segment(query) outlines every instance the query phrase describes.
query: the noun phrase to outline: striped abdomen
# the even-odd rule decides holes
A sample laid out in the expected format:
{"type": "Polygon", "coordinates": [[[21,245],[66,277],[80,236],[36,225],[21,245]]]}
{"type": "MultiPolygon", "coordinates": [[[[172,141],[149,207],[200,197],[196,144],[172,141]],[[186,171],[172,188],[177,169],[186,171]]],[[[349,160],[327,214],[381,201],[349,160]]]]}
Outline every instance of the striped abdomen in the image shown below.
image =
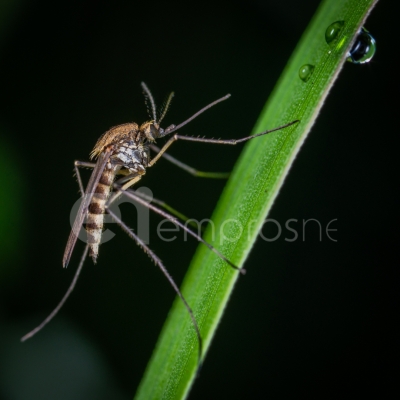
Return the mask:
{"type": "Polygon", "coordinates": [[[89,253],[95,264],[97,259],[99,250],[104,221],[105,205],[110,193],[111,186],[115,178],[116,173],[116,169],[109,164],[104,170],[98,183],[90,203],[88,210],[88,215],[86,227],[87,235],[88,235],[89,253]]]}

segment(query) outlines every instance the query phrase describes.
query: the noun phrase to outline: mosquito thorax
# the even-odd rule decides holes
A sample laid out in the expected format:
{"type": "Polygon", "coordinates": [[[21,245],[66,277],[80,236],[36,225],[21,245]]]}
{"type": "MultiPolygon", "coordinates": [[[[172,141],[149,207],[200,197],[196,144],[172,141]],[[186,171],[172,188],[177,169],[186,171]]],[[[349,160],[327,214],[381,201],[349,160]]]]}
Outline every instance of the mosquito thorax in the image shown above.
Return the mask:
{"type": "Polygon", "coordinates": [[[114,145],[114,149],[113,153],[110,157],[110,161],[111,165],[120,167],[128,169],[130,173],[135,173],[144,174],[150,159],[149,147],[144,144],[133,139],[122,139],[114,145]]]}
{"type": "Polygon", "coordinates": [[[139,127],[137,123],[126,123],[121,125],[115,126],[111,128],[102,135],[97,142],[93,150],[90,155],[90,159],[97,158],[109,145],[114,146],[121,142],[121,140],[137,140],[140,135],[139,127]]]}

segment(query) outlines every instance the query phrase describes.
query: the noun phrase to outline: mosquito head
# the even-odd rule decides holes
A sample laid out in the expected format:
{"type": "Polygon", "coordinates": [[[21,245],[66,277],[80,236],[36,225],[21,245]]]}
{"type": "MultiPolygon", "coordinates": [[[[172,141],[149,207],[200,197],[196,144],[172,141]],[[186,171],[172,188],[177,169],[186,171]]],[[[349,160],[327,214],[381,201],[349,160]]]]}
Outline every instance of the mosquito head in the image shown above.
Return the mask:
{"type": "Polygon", "coordinates": [[[153,142],[158,138],[162,136],[163,136],[164,130],[160,128],[159,124],[154,121],[150,121],[143,123],[140,127],[140,131],[141,133],[148,141],[153,142]]]}
{"type": "Polygon", "coordinates": [[[155,103],[152,95],[149,89],[145,83],[141,82],[146,101],[149,107],[148,109],[150,117],[154,119],[141,125],[140,130],[142,133],[149,141],[154,142],[158,138],[165,136],[176,131],[188,123],[208,109],[212,107],[220,102],[225,100],[229,98],[231,94],[227,94],[227,95],[209,104],[205,107],[200,110],[191,117],[182,123],[178,125],[172,125],[168,126],[165,130],[160,128],[160,124],[167,112],[174,96],[174,92],[171,92],[163,106],[159,118],[157,118],[157,111],[155,103]]]}

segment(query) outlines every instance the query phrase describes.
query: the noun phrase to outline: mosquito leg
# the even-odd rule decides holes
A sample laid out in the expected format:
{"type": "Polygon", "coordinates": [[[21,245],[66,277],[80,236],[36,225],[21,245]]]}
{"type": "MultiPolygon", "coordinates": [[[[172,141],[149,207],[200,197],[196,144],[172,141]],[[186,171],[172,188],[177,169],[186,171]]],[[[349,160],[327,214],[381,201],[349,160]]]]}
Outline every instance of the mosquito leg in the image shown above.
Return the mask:
{"type": "MultiPolygon", "coordinates": [[[[128,197],[134,200],[155,212],[174,223],[180,227],[199,241],[208,247],[212,251],[220,258],[233,268],[239,271],[241,273],[245,275],[246,271],[244,268],[240,268],[235,265],[223,255],[217,249],[207,242],[200,236],[191,230],[177,219],[171,216],[171,215],[149,203],[144,200],[134,192],[120,187],[115,186],[117,189],[128,197]]],[[[109,206],[110,202],[106,205],[109,206]]]]}
{"type": "MultiPolygon", "coordinates": [[[[79,170],[79,168],[89,168],[94,169],[95,165],[97,164],[93,163],[81,161],[76,160],[74,163],[75,175],[76,175],[81,194],[82,198],[85,194],[81,177],[79,170]]],[[[129,174],[129,171],[128,171],[124,169],[119,171],[118,171],[117,175],[125,175],[125,176],[129,174]]]]}
{"type": "Polygon", "coordinates": [[[94,163],[88,162],[82,161],[77,160],[74,162],[75,166],[82,168],[89,168],[93,169],[95,167],[96,163],[94,163]]]}
{"type": "MultiPolygon", "coordinates": [[[[212,139],[193,137],[185,136],[174,134],[161,149],[157,155],[151,161],[148,166],[150,167],[154,165],[158,160],[173,143],[178,140],[183,140],[197,142],[218,144],[231,145],[235,145],[239,143],[247,141],[257,137],[265,135],[269,133],[283,129],[292,125],[299,122],[299,119],[273,129],[262,132],[255,135],[248,136],[240,139],[229,139],[225,140],[221,139],[212,139]]],[[[177,129],[173,124],[170,129],[166,129],[163,135],[164,136],[168,134],[177,129]]]]}
{"type": "MultiPolygon", "coordinates": [[[[154,197],[150,197],[139,191],[135,191],[135,194],[148,201],[158,205],[163,208],[171,214],[177,217],[194,228],[198,228],[198,225],[192,221],[192,220],[169,205],[163,201],[155,198],[154,197]]],[[[203,226],[201,226],[201,230],[203,231],[204,230],[203,226]]],[[[109,202],[110,206],[111,202],[109,202]]]]}
{"type": "Polygon", "coordinates": [[[136,242],[138,246],[142,248],[145,253],[147,254],[160,269],[184,304],[189,314],[196,332],[198,340],[199,346],[199,351],[198,360],[199,366],[201,365],[202,349],[203,351],[202,340],[200,330],[192,310],[188,303],[173,279],[162,262],[157,256],[136,234],[120,219],[108,208],[108,205],[106,205],[106,211],[116,222],[129,237],[136,242]]]}
{"type": "MultiPolygon", "coordinates": [[[[165,152],[161,155],[168,161],[192,175],[196,177],[208,178],[217,179],[227,179],[231,173],[217,172],[207,172],[198,170],[182,162],[165,152]]],[[[161,149],[154,145],[150,145],[150,148],[157,153],[159,153],[161,149]]]]}
{"type": "Polygon", "coordinates": [[[94,168],[96,164],[77,160],[77,161],[74,162],[74,167],[78,183],[80,190],[82,198],[85,194],[81,177],[79,170],[79,168],[94,168]]]}
{"type": "MultiPolygon", "coordinates": [[[[226,139],[228,140],[218,139],[198,138],[194,137],[175,135],[176,137],[175,141],[179,139],[182,140],[198,142],[218,144],[233,145],[250,140],[254,138],[268,134],[285,128],[295,124],[299,122],[299,120],[296,120],[289,123],[270,130],[265,131],[257,134],[238,139],[226,139]]],[[[172,137],[170,140],[174,138],[172,137]]]]}
{"type": "MultiPolygon", "coordinates": [[[[128,188],[136,183],[141,179],[142,175],[135,174],[131,174],[129,175],[119,179],[115,184],[114,182],[114,188],[117,184],[120,187],[119,185],[124,184],[121,188],[123,190],[127,188],[128,188]]],[[[117,191],[112,193],[112,195],[109,200],[108,199],[107,205],[109,205],[122,195],[122,191],[117,191]]]]}
{"type": "Polygon", "coordinates": [[[85,249],[80,261],[79,265],[72,281],[67,291],[64,296],[60,302],[56,307],[44,321],[34,329],[21,338],[21,342],[23,342],[35,335],[38,332],[48,323],[49,323],[62,307],[66,301],[73,290],[75,286],[81,271],[88,252],[89,247],[90,246],[86,245],[85,249]]]}
{"type": "MultiPolygon", "coordinates": [[[[148,196],[143,193],[139,192],[135,192],[137,196],[139,196],[144,199],[148,201],[158,205],[177,217],[184,221],[185,223],[188,222],[188,224],[195,228],[199,227],[198,226],[186,216],[167,204],[167,203],[161,200],[148,196]]],[[[115,188],[119,188],[121,183],[125,182],[128,179],[129,186],[131,186],[138,181],[137,177],[133,178],[126,177],[118,180],[114,185],[115,188]]],[[[120,190],[117,190],[108,202],[108,207],[119,197],[124,193],[120,190]]],[[[203,230],[203,227],[200,228],[203,230]]],[[[124,185],[122,188],[124,189],[124,185]]]]}

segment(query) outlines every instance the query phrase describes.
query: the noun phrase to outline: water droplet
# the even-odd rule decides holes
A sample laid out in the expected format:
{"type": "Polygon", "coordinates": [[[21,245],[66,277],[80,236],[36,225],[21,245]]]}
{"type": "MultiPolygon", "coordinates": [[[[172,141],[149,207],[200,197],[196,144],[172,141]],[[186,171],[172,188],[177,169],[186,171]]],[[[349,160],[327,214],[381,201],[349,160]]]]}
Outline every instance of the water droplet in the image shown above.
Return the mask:
{"type": "Polygon", "coordinates": [[[313,65],[307,64],[305,64],[301,66],[299,70],[299,77],[305,82],[307,82],[311,76],[313,72],[315,67],[313,65]]]}
{"type": "Polygon", "coordinates": [[[355,64],[363,64],[369,62],[373,57],[375,53],[376,49],[376,44],[375,40],[371,34],[364,28],[362,28],[358,35],[356,40],[351,50],[349,51],[347,61],[351,62],[355,64]]]}
{"type": "Polygon", "coordinates": [[[337,21],[328,26],[327,30],[326,28],[325,36],[326,42],[329,44],[337,38],[344,25],[344,21],[337,21]]]}

